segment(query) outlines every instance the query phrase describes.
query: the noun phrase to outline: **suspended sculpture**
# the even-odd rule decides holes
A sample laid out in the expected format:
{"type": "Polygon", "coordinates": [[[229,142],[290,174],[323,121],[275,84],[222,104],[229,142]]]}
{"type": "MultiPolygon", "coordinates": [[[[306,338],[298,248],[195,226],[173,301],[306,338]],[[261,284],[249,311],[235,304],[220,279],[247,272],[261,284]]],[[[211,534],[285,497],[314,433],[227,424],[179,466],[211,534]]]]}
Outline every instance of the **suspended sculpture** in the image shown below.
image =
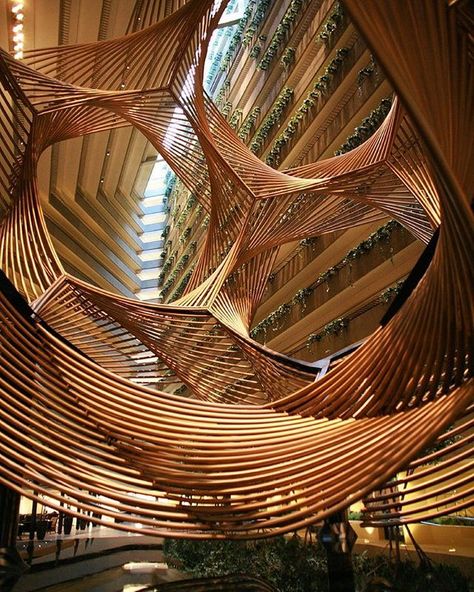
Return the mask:
{"type": "Polygon", "coordinates": [[[3,142],[0,158],[0,203],[5,210],[0,229],[0,261],[2,270],[29,305],[7,284],[0,297],[0,483],[33,499],[48,497],[48,506],[75,514],[93,511],[96,523],[130,514],[132,524],[116,523],[116,528],[164,536],[257,538],[305,527],[379,489],[366,505],[373,523],[405,523],[472,505],[474,490],[468,474],[473,385],[470,368],[473,215],[468,204],[474,188],[471,144],[464,134],[473,124],[472,39],[458,20],[464,7],[430,0],[390,2],[346,0],[346,5],[399,94],[384,124],[365,144],[342,156],[280,172],[259,161],[237,137],[202,88],[206,48],[225,6],[218,1],[189,0],[170,16],[117,40],[29,51],[21,62],[1,52],[0,67],[3,142]],[[211,215],[207,238],[185,296],[171,305],[146,304],[108,293],[66,274],[47,233],[36,186],[36,164],[42,151],[56,141],[131,124],[145,135],[211,215]],[[343,362],[318,379],[319,365],[298,362],[253,342],[248,332],[280,244],[382,218],[389,214],[426,243],[439,226],[437,249],[425,274],[400,311],[343,362]],[[133,368],[136,358],[160,360],[187,385],[194,398],[184,398],[134,383],[133,368]],[[434,459],[441,462],[417,472],[412,469],[434,459]],[[432,452],[413,460],[437,438],[432,452]],[[397,471],[408,468],[406,476],[392,480],[397,471]],[[410,482],[410,500],[403,494],[410,482]]]}

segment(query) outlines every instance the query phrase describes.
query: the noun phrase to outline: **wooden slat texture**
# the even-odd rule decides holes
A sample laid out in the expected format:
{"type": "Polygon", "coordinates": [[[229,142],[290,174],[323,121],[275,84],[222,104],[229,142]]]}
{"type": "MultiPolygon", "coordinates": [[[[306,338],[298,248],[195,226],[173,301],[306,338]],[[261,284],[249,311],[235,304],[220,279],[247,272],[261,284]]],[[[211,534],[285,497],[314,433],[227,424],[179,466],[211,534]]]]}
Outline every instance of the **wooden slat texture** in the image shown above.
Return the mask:
{"type": "Polygon", "coordinates": [[[131,514],[134,524],[118,522],[115,528],[160,536],[258,538],[306,527],[366,496],[368,522],[397,524],[450,512],[473,503],[474,486],[469,478],[473,383],[471,378],[473,217],[468,205],[473,192],[472,144],[465,131],[472,128],[474,102],[468,31],[459,24],[456,5],[428,0],[345,2],[399,94],[387,118],[369,141],[343,155],[280,172],[265,165],[242,143],[203,90],[202,78],[207,45],[225,7],[214,0],[185,2],[140,3],[145,29],[130,24],[130,34],[118,39],[33,50],[21,61],[0,53],[1,112],[0,190],[5,213],[0,226],[0,265],[7,278],[31,305],[31,310],[5,278],[0,293],[0,482],[33,499],[48,496],[48,506],[71,513],[94,512],[96,522],[131,514]],[[207,235],[186,294],[172,305],[147,304],[111,294],[65,273],[46,229],[36,185],[36,166],[40,154],[54,142],[129,125],[139,128],[211,215],[207,235]],[[254,343],[248,333],[280,244],[371,222],[390,215],[426,243],[439,226],[439,238],[429,267],[398,313],[346,358],[322,365],[299,362],[254,343]],[[170,394],[172,386],[183,383],[191,397],[170,394]]]}

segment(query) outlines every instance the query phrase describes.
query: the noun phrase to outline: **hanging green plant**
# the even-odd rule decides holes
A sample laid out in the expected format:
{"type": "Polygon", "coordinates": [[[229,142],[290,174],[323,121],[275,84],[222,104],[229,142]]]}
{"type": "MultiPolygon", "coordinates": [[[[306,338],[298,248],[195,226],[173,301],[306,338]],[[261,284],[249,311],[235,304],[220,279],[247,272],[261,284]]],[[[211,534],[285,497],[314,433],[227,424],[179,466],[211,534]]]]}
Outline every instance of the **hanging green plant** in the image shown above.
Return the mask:
{"type": "MultiPolygon", "coordinates": [[[[260,0],[257,6],[253,17],[251,21],[249,26],[245,32],[242,39],[242,44],[246,46],[250,45],[252,39],[255,34],[263,21],[266,13],[268,9],[271,4],[271,0],[260,0]]],[[[259,38],[260,41],[265,41],[267,37],[266,35],[260,35],[259,38]]]]}
{"type": "Polygon", "coordinates": [[[291,47],[287,47],[283,53],[280,62],[283,67],[287,70],[288,70],[295,60],[295,56],[296,52],[295,48],[291,47]]]}
{"type": "Polygon", "coordinates": [[[226,80],[216,96],[216,104],[220,110],[222,107],[222,105],[225,99],[226,95],[230,88],[230,80],[226,80]]]}
{"type": "Polygon", "coordinates": [[[259,70],[267,70],[269,65],[278,52],[280,47],[287,38],[288,33],[295,23],[303,5],[305,0],[292,0],[285,14],[277,27],[267,48],[262,58],[257,67],[259,70]]]}
{"type": "Polygon", "coordinates": [[[249,57],[253,59],[256,59],[259,55],[262,49],[262,48],[260,45],[256,44],[252,49],[249,54],[249,57]]]}
{"type": "Polygon", "coordinates": [[[294,92],[293,88],[288,87],[284,87],[274,103],[273,107],[262,123],[252,141],[250,147],[251,151],[255,153],[263,146],[265,140],[273,126],[278,123],[283,112],[292,99],[294,92]]]}
{"type": "Polygon", "coordinates": [[[313,85],[313,89],[309,92],[290,120],[280,136],[274,142],[266,159],[266,163],[272,166],[277,166],[280,162],[280,154],[283,147],[297,131],[299,123],[310,110],[316,105],[321,93],[323,93],[328,90],[335,74],[340,68],[345,58],[349,52],[348,48],[343,47],[337,50],[335,58],[333,58],[326,68],[325,73],[320,76],[313,85]]]}
{"type": "Polygon", "coordinates": [[[307,340],[307,346],[320,341],[327,336],[336,335],[340,334],[349,324],[349,320],[345,317],[341,317],[332,321],[326,325],[324,327],[319,333],[315,334],[310,334],[307,340]]]}
{"type": "Polygon", "coordinates": [[[173,392],[173,395],[181,395],[185,393],[187,389],[187,386],[184,384],[179,387],[173,392]]]}
{"type": "Polygon", "coordinates": [[[236,109],[229,120],[229,125],[234,129],[236,129],[241,118],[243,113],[242,109],[236,109]]]}
{"type": "Polygon", "coordinates": [[[168,300],[171,302],[181,297],[184,292],[185,289],[188,284],[194,270],[194,265],[186,274],[178,285],[176,289],[172,294],[168,300]]]}
{"type": "Polygon", "coordinates": [[[337,2],[333,10],[326,20],[321,28],[321,30],[316,39],[317,43],[318,42],[328,43],[333,35],[334,33],[343,22],[344,20],[344,10],[342,4],[339,2],[337,2]]]}
{"type": "Polygon", "coordinates": [[[187,227],[178,240],[179,244],[184,244],[191,234],[192,230],[191,227],[187,227]]]}
{"type": "Polygon", "coordinates": [[[223,106],[221,109],[221,112],[224,117],[227,117],[229,114],[232,108],[232,105],[228,100],[223,106]]]}
{"type": "Polygon", "coordinates": [[[373,135],[374,132],[378,129],[390,110],[392,102],[392,97],[385,97],[381,102],[378,107],[373,110],[362,122],[347,139],[345,143],[334,153],[337,156],[345,153],[360,145],[373,135]]]}
{"type": "Polygon", "coordinates": [[[359,71],[357,77],[357,83],[358,87],[361,87],[365,80],[371,77],[373,73],[377,70],[377,65],[372,54],[368,65],[360,70],[359,71]]]}
{"type": "Polygon", "coordinates": [[[243,36],[243,32],[249,21],[256,3],[254,0],[250,0],[250,1],[241,18],[234,34],[232,37],[227,49],[226,53],[220,65],[220,70],[226,71],[230,63],[234,56],[235,51],[241,44],[243,36]]]}
{"type": "Polygon", "coordinates": [[[387,303],[391,301],[401,290],[405,281],[401,280],[396,283],[395,285],[390,287],[386,289],[380,294],[379,299],[381,303],[387,303]]]}
{"type": "MultiPolygon", "coordinates": [[[[401,225],[395,220],[390,220],[358,245],[349,251],[341,261],[336,265],[331,267],[319,275],[315,282],[309,286],[298,291],[291,300],[281,306],[271,313],[256,326],[250,334],[254,337],[278,321],[286,314],[297,304],[305,308],[309,297],[311,296],[317,287],[324,283],[326,283],[342,269],[360,256],[370,251],[374,246],[383,241],[387,241],[396,229],[402,229],[401,225]]],[[[402,287],[400,282],[393,287],[386,290],[386,294],[382,293],[378,298],[382,300],[386,297],[389,299],[395,294],[394,290],[398,290],[402,287]]],[[[307,246],[313,244],[317,239],[317,237],[300,240],[300,245],[307,246]]]]}
{"type": "Polygon", "coordinates": [[[249,114],[243,123],[238,132],[238,137],[242,139],[246,138],[253,127],[261,111],[260,107],[256,106],[249,114]]]}

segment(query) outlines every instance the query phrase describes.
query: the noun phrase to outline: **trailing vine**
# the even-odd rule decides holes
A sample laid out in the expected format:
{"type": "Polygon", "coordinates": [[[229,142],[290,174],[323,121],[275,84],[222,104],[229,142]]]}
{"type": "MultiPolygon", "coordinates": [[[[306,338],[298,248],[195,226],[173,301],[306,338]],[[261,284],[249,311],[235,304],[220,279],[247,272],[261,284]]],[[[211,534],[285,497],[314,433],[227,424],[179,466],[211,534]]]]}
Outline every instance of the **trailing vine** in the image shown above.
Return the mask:
{"type": "Polygon", "coordinates": [[[371,54],[370,60],[367,66],[359,70],[357,77],[357,84],[360,88],[366,79],[371,77],[373,73],[377,71],[378,66],[373,56],[371,54]]]}
{"type": "Polygon", "coordinates": [[[169,198],[173,190],[176,185],[177,179],[176,175],[170,171],[168,171],[165,177],[165,180],[166,186],[164,194],[167,199],[169,198]]]}
{"type": "Polygon", "coordinates": [[[230,80],[226,80],[219,91],[216,97],[215,101],[220,110],[221,108],[227,93],[229,91],[230,87],[230,80]]]}
{"type": "Polygon", "coordinates": [[[188,284],[194,270],[194,265],[185,275],[180,282],[175,290],[171,295],[168,301],[172,301],[176,300],[181,297],[185,289],[188,284]]]}
{"type": "Polygon", "coordinates": [[[181,395],[185,393],[187,389],[187,386],[184,384],[179,387],[173,392],[173,395],[181,395]]]}
{"type": "Polygon", "coordinates": [[[283,53],[281,59],[280,58],[280,63],[284,68],[284,69],[288,70],[295,60],[295,56],[296,52],[295,48],[291,47],[287,47],[283,53]]]}
{"type": "Polygon", "coordinates": [[[394,285],[384,290],[380,295],[378,299],[380,303],[387,303],[391,301],[401,290],[405,281],[401,280],[394,285]]]}
{"type": "Polygon", "coordinates": [[[249,114],[243,123],[238,132],[238,137],[243,140],[247,137],[254,125],[261,111],[260,107],[256,106],[249,114]]]}
{"type": "Polygon", "coordinates": [[[348,48],[343,47],[337,50],[335,57],[329,63],[324,72],[315,82],[312,88],[308,93],[289,121],[287,125],[274,142],[269,153],[266,158],[266,163],[272,166],[277,166],[279,162],[281,150],[297,132],[300,122],[304,117],[316,104],[322,93],[328,90],[335,75],[343,63],[345,58],[349,52],[348,48]]]}
{"type": "Polygon", "coordinates": [[[328,17],[323,25],[319,34],[317,37],[317,42],[329,43],[332,35],[337,29],[344,19],[344,10],[342,4],[338,1],[333,10],[328,17]]]}
{"type": "Polygon", "coordinates": [[[244,30],[246,27],[249,21],[256,3],[255,0],[250,0],[250,1],[242,16],[234,34],[231,39],[225,55],[221,62],[220,67],[220,71],[226,71],[233,57],[236,50],[241,44],[244,30]]]}
{"type": "MultiPolygon", "coordinates": [[[[298,291],[291,300],[281,305],[253,328],[250,334],[252,338],[256,338],[261,332],[265,334],[268,328],[272,327],[274,331],[278,330],[278,322],[283,320],[296,305],[300,306],[302,311],[305,309],[309,297],[313,294],[317,287],[326,282],[343,268],[359,257],[368,252],[377,244],[383,241],[387,241],[395,229],[401,228],[400,224],[391,219],[388,223],[381,227],[373,233],[365,240],[358,244],[355,248],[350,250],[340,262],[319,275],[315,282],[309,286],[298,291]]],[[[388,289],[380,295],[381,299],[386,298],[390,299],[395,292],[396,286],[388,289]]]]}
{"type": "Polygon", "coordinates": [[[401,227],[399,223],[394,220],[390,220],[389,222],[370,235],[367,239],[358,244],[355,248],[350,250],[343,259],[341,263],[345,265],[358,258],[363,254],[370,251],[378,242],[388,240],[394,230],[401,227]]]}
{"type": "Polygon", "coordinates": [[[300,11],[304,3],[304,0],[292,0],[285,14],[277,27],[268,47],[267,48],[257,68],[261,70],[266,70],[277,53],[280,46],[286,38],[289,31],[295,22],[300,11]]]}
{"type": "Polygon", "coordinates": [[[242,109],[236,109],[229,120],[229,125],[234,129],[236,129],[238,125],[243,113],[242,109]]]}
{"type": "Polygon", "coordinates": [[[335,153],[336,156],[346,153],[360,145],[373,135],[380,126],[390,110],[392,103],[392,97],[387,97],[382,100],[378,107],[371,112],[368,117],[364,118],[360,126],[356,127],[354,131],[335,153]]]}
{"type": "Polygon", "coordinates": [[[191,230],[192,231],[191,227],[187,227],[183,233],[181,235],[178,240],[179,244],[184,244],[191,234],[191,230]]]}
{"type": "Polygon", "coordinates": [[[278,123],[283,112],[292,99],[294,92],[293,88],[288,87],[284,87],[275,101],[272,109],[263,121],[252,141],[250,145],[251,151],[255,153],[263,146],[265,140],[273,126],[278,123]]]}
{"type": "Polygon", "coordinates": [[[176,221],[176,225],[179,229],[183,225],[185,221],[197,202],[197,198],[194,194],[190,194],[190,195],[183,209],[180,213],[176,221]]]}
{"type": "MultiPolygon", "coordinates": [[[[253,37],[262,23],[268,9],[272,2],[272,0],[261,0],[258,4],[253,17],[249,26],[245,32],[242,39],[242,44],[245,46],[249,46],[253,37]]],[[[258,36],[261,41],[266,41],[266,36],[258,36]],[[264,39],[260,39],[260,37],[264,37],[264,39]]]]}
{"type": "Polygon", "coordinates": [[[179,260],[174,270],[169,276],[167,280],[163,286],[161,291],[161,295],[164,296],[168,293],[177,278],[179,274],[185,267],[190,257],[190,253],[186,251],[179,260]]]}
{"type": "MultiPolygon", "coordinates": [[[[321,331],[316,334],[309,335],[306,342],[307,347],[310,347],[313,343],[318,342],[327,336],[340,334],[349,324],[352,319],[359,315],[354,315],[354,317],[342,317],[332,321],[326,325],[324,327],[321,331]]],[[[404,281],[398,281],[395,285],[385,289],[372,303],[372,307],[382,303],[388,303],[395,295],[399,293],[403,285],[404,281]]]]}
{"type": "Polygon", "coordinates": [[[252,49],[249,54],[249,57],[253,59],[256,59],[259,55],[262,49],[261,45],[257,44],[252,48],[252,49]]]}
{"type": "Polygon", "coordinates": [[[332,321],[324,326],[322,330],[316,334],[310,334],[306,342],[309,347],[313,343],[321,341],[324,337],[332,335],[337,335],[341,333],[348,325],[349,321],[346,317],[342,317],[332,321]]]}
{"type": "Polygon", "coordinates": [[[232,104],[228,101],[222,106],[221,111],[222,115],[226,118],[229,114],[232,108],[232,104]]]}

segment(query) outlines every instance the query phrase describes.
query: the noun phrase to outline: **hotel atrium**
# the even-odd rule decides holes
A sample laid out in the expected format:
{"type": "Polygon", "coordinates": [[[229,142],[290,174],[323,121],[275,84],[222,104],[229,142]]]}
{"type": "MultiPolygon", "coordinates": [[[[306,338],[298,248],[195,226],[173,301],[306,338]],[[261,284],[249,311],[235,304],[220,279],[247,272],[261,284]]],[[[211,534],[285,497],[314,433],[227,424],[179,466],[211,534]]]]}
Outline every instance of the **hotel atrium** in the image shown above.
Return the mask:
{"type": "MultiPolygon", "coordinates": [[[[351,550],[446,563],[473,577],[472,374],[473,213],[474,9],[463,0],[1,0],[0,30],[0,589],[18,592],[182,590],[183,562],[172,565],[163,540],[265,541],[274,537],[314,539],[327,554],[329,592],[386,589],[353,582],[351,550]],[[81,578],[98,576],[103,568],[110,579],[80,584],[81,578]]],[[[194,590],[285,590],[249,572],[238,581],[202,582],[194,590]]]]}

